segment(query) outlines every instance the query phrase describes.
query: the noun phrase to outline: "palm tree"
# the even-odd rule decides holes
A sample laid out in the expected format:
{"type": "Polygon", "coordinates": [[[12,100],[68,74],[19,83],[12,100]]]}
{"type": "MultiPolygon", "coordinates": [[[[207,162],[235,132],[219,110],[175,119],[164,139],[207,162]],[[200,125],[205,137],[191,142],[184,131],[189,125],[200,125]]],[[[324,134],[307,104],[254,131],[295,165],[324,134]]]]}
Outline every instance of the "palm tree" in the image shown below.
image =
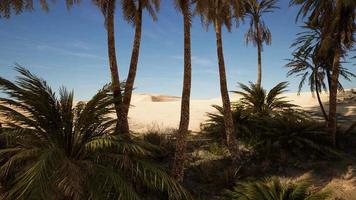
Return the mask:
{"type": "Polygon", "coordinates": [[[265,181],[254,181],[237,183],[235,187],[230,191],[229,189],[226,193],[226,199],[235,200],[263,200],[267,199],[272,200],[326,200],[329,196],[329,192],[324,192],[310,193],[311,183],[309,180],[302,180],[294,183],[291,181],[282,181],[277,177],[273,177],[263,180],[265,181]]]}
{"type": "Polygon", "coordinates": [[[288,84],[287,82],[282,82],[273,87],[267,94],[266,90],[264,88],[260,87],[256,84],[250,82],[249,86],[239,83],[240,88],[244,91],[233,91],[233,92],[242,96],[240,100],[241,103],[247,111],[247,112],[251,114],[255,114],[261,116],[265,116],[272,115],[284,110],[288,110],[297,106],[284,99],[286,97],[280,97],[281,94],[286,91],[288,84]]]}
{"type": "MultiPolygon", "coordinates": [[[[309,55],[307,57],[299,55],[295,53],[293,55],[293,59],[290,59],[286,66],[286,67],[290,68],[286,76],[290,76],[296,74],[296,76],[300,76],[301,78],[298,89],[299,94],[304,85],[307,80],[311,93],[316,93],[318,102],[323,115],[326,122],[328,121],[328,116],[325,110],[322,102],[320,96],[321,90],[327,91],[328,85],[325,83],[327,78],[329,68],[326,68],[319,63],[309,55]]],[[[351,81],[351,77],[356,77],[356,75],[351,72],[346,68],[340,66],[340,74],[345,80],[351,81]]],[[[339,80],[338,86],[340,91],[343,89],[341,82],[339,80]]]]}
{"type": "Polygon", "coordinates": [[[142,25],[142,16],[143,10],[147,10],[150,15],[155,22],[157,19],[156,12],[159,10],[160,0],[122,0],[122,9],[123,15],[126,21],[127,21],[135,26],[135,33],[132,52],[129,70],[127,78],[125,82],[125,88],[123,98],[123,120],[124,126],[127,132],[129,131],[128,114],[131,101],[132,93],[135,79],[136,75],[137,67],[139,56],[141,39],[142,25]]]}
{"type": "Polygon", "coordinates": [[[156,12],[159,8],[160,0],[121,0],[121,3],[124,19],[135,26],[135,33],[131,58],[129,72],[125,84],[124,91],[122,91],[117,60],[115,47],[114,20],[117,0],[93,0],[94,4],[100,8],[104,16],[107,30],[108,51],[110,66],[113,93],[116,100],[114,104],[118,120],[117,127],[120,133],[127,134],[129,133],[128,115],[132,94],[132,92],[136,75],[141,40],[142,24],[142,13],[145,8],[154,20],[157,20],[156,12]]]}
{"type": "MultiPolygon", "coordinates": [[[[296,47],[293,53],[293,57],[285,67],[291,68],[287,74],[287,76],[295,74],[301,77],[301,81],[299,85],[299,89],[298,92],[300,92],[307,78],[308,80],[308,84],[312,93],[316,93],[318,101],[320,107],[326,122],[328,121],[328,116],[321,101],[319,92],[320,93],[324,90],[330,89],[331,75],[332,62],[334,50],[329,48],[326,55],[322,55],[327,51],[321,52],[322,37],[321,27],[317,26],[313,26],[310,22],[301,27],[306,30],[297,34],[298,36],[294,43],[290,47],[296,47]]],[[[345,80],[351,81],[351,78],[356,76],[351,72],[340,65],[340,74],[345,80]]],[[[340,91],[343,89],[341,82],[339,80],[338,86],[340,91]]]]}
{"type": "Polygon", "coordinates": [[[184,177],[184,166],[186,146],[186,140],[188,133],[189,122],[190,116],[190,104],[191,82],[191,41],[190,37],[191,19],[191,13],[190,8],[191,0],[175,0],[176,8],[179,9],[182,14],[183,18],[184,38],[184,70],[183,85],[181,105],[181,112],[179,128],[178,130],[176,144],[175,154],[172,172],[173,177],[178,181],[182,182],[184,177]]]}
{"type": "Polygon", "coordinates": [[[272,40],[271,33],[269,29],[265,24],[261,16],[266,13],[273,12],[273,10],[279,8],[275,5],[277,2],[277,0],[247,0],[246,5],[246,15],[250,20],[250,25],[248,30],[245,35],[246,45],[250,42],[257,46],[258,54],[258,76],[256,84],[259,86],[261,85],[262,75],[262,62],[261,53],[263,49],[263,44],[265,41],[266,45],[270,45],[272,40]]]}
{"type": "Polygon", "coordinates": [[[223,105],[224,113],[224,123],[226,131],[226,140],[230,153],[231,153],[233,162],[235,162],[240,159],[237,144],[234,127],[230,100],[227,87],[227,83],[225,66],[223,53],[222,40],[222,25],[226,27],[229,32],[231,30],[232,22],[233,17],[238,18],[242,16],[244,11],[243,6],[243,2],[240,0],[195,0],[192,2],[196,3],[196,7],[195,12],[201,16],[203,24],[207,27],[211,24],[213,24],[216,37],[217,53],[219,69],[220,87],[221,96],[223,105]]]}
{"type": "Polygon", "coordinates": [[[139,188],[146,188],[151,191],[165,192],[173,199],[186,199],[190,198],[187,192],[161,168],[146,159],[151,155],[151,146],[137,140],[133,140],[123,135],[115,135],[115,126],[116,120],[107,116],[114,111],[112,104],[113,100],[109,87],[105,87],[86,103],[82,102],[73,104],[73,93],[63,88],[59,91],[59,98],[45,82],[22,67],[15,68],[20,74],[15,83],[0,77],[0,88],[9,98],[1,98],[0,113],[7,116],[5,127],[0,135],[1,139],[7,139],[6,147],[0,150],[0,180],[6,179],[9,187],[5,194],[6,199],[140,199],[139,188]]]}
{"type": "Polygon", "coordinates": [[[330,49],[334,50],[331,72],[331,79],[329,101],[329,112],[328,123],[329,131],[333,138],[334,145],[336,145],[336,130],[337,126],[336,115],[338,82],[340,71],[340,59],[353,47],[354,41],[354,33],[356,29],[355,18],[356,6],[356,2],[351,0],[332,0],[328,1],[314,0],[291,0],[290,5],[301,5],[297,18],[301,15],[303,17],[308,16],[308,21],[313,25],[318,25],[321,27],[323,35],[321,47],[321,52],[326,52],[330,49]]]}
{"type": "Polygon", "coordinates": [[[115,31],[114,22],[116,6],[116,0],[93,0],[93,3],[98,6],[104,16],[107,33],[108,52],[110,69],[111,75],[111,88],[113,92],[114,100],[115,98],[114,105],[115,109],[117,118],[117,122],[116,126],[119,133],[128,134],[129,128],[125,122],[123,102],[119,72],[117,61],[115,45],[115,31]]]}

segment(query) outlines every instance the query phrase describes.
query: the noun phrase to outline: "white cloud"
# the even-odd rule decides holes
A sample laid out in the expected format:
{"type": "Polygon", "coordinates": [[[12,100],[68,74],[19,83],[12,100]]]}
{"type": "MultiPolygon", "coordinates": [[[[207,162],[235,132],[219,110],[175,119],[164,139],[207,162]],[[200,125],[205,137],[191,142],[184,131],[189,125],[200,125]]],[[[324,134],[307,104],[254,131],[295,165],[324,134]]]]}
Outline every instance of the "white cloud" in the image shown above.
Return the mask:
{"type": "Polygon", "coordinates": [[[66,49],[56,47],[47,45],[38,45],[35,47],[39,50],[43,51],[52,51],[54,52],[63,54],[78,57],[85,58],[89,58],[96,59],[105,60],[105,58],[101,56],[94,54],[81,52],[73,51],[66,49]]]}

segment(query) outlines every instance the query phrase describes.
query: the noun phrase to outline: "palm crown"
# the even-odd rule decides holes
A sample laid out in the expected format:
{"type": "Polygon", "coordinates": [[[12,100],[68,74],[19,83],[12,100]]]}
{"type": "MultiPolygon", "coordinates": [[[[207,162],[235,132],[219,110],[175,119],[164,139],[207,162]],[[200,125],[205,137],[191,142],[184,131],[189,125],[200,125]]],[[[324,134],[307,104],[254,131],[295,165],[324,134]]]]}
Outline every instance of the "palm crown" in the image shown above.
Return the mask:
{"type": "Polygon", "coordinates": [[[259,44],[264,42],[268,45],[272,44],[271,43],[272,38],[271,37],[271,33],[269,29],[265,24],[262,18],[262,14],[272,12],[275,9],[279,7],[275,6],[276,2],[277,4],[277,0],[263,0],[259,2],[257,1],[259,0],[248,0],[245,4],[245,14],[250,20],[249,28],[245,35],[246,45],[250,42],[252,42],[255,46],[259,44]]]}
{"type": "Polygon", "coordinates": [[[256,84],[250,82],[249,86],[239,83],[239,85],[243,91],[233,91],[234,93],[242,95],[241,102],[244,107],[248,110],[255,114],[259,114],[264,115],[273,113],[274,111],[288,109],[296,106],[285,100],[285,97],[280,97],[281,94],[286,91],[286,87],[288,86],[288,82],[282,82],[273,87],[267,94],[266,90],[256,84]]]}
{"type": "MultiPolygon", "coordinates": [[[[241,0],[193,0],[193,4],[194,2],[196,6],[195,9],[195,14],[199,14],[204,25],[207,27],[211,24],[218,25],[215,23],[219,23],[219,25],[225,25],[228,31],[229,30],[230,31],[232,26],[233,20],[233,18],[238,18],[242,16],[244,11],[243,1],[241,0]]],[[[238,22],[237,19],[236,22],[238,22]]]]}
{"type": "MultiPolygon", "coordinates": [[[[0,1],[0,17],[9,18],[13,13],[17,15],[25,11],[26,10],[30,11],[34,10],[34,5],[36,1],[30,0],[15,0],[17,1],[11,0],[3,0],[5,1],[0,1]]],[[[39,3],[42,9],[47,12],[49,10],[49,6],[47,0],[39,0],[39,3]]],[[[75,4],[79,4],[80,0],[65,0],[65,2],[68,8],[69,8],[75,4]]]]}
{"type": "Polygon", "coordinates": [[[9,98],[1,98],[0,113],[7,117],[5,127],[0,135],[2,140],[6,140],[6,147],[0,150],[0,176],[2,180],[6,179],[10,183],[6,198],[11,199],[46,199],[50,198],[59,199],[65,198],[74,199],[140,199],[136,185],[141,185],[149,190],[166,192],[174,199],[185,199],[189,197],[182,187],[169,177],[163,169],[144,159],[151,155],[150,146],[140,142],[115,134],[113,129],[115,122],[109,115],[113,112],[112,103],[112,96],[106,86],[86,103],[80,102],[74,105],[73,100],[73,92],[69,92],[65,89],[61,89],[58,98],[44,80],[40,79],[22,67],[16,67],[17,71],[21,74],[15,83],[0,77],[0,88],[9,98]]]}
{"type": "MultiPolygon", "coordinates": [[[[296,75],[302,77],[299,85],[298,92],[300,92],[302,88],[307,80],[311,91],[313,92],[317,90],[321,93],[322,89],[327,90],[327,86],[325,82],[325,78],[330,86],[330,77],[333,59],[333,49],[328,50],[327,54],[322,54],[321,50],[322,40],[322,32],[321,27],[312,25],[311,23],[304,23],[306,24],[302,27],[305,31],[297,34],[298,36],[294,43],[290,46],[295,48],[293,54],[293,58],[288,60],[286,67],[290,68],[287,74],[289,76],[296,74],[296,75]]],[[[351,81],[351,78],[356,76],[346,68],[340,66],[340,74],[345,80],[351,81]]],[[[339,82],[338,86],[340,90],[343,88],[341,83],[339,82]]]]}
{"type": "Polygon", "coordinates": [[[121,2],[122,6],[122,10],[123,14],[125,20],[130,23],[135,24],[135,18],[136,12],[138,9],[147,10],[149,14],[153,19],[153,20],[157,20],[157,16],[156,12],[159,10],[160,6],[160,0],[122,0],[121,2]]]}

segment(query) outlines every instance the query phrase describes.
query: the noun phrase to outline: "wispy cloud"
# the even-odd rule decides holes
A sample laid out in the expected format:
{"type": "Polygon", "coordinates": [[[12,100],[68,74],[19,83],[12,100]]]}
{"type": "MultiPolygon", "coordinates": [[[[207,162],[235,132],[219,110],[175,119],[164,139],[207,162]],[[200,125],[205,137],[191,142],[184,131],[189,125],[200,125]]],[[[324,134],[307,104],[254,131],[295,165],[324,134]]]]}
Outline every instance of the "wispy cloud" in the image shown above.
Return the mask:
{"type": "MultiPolygon", "coordinates": [[[[215,62],[212,60],[208,58],[197,56],[192,56],[191,59],[193,65],[204,66],[211,66],[215,65],[215,62]]],[[[181,61],[183,60],[183,56],[172,56],[173,59],[181,60],[181,61]]]]}
{"type": "Polygon", "coordinates": [[[56,47],[47,45],[38,45],[35,47],[39,50],[44,51],[51,51],[62,54],[73,56],[75,57],[88,58],[96,59],[105,60],[105,58],[101,56],[94,54],[90,53],[80,52],[70,50],[56,47]]]}

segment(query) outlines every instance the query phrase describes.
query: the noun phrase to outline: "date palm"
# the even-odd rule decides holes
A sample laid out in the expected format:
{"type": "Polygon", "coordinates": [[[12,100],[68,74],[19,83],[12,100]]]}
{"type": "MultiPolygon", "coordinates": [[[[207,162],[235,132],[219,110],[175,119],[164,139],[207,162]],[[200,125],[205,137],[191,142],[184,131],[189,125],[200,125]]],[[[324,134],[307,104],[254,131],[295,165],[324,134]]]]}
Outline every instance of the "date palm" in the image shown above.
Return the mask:
{"type": "Polygon", "coordinates": [[[250,22],[249,28],[245,35],[246,45],[250,42],[255,46],[257,46],[258,56],[258,77],[256,82],[257,86],[261,86],[262,74],[262,56],[261,54],[263,50],[263,43],[270,46],[272,38],[271,33],[269,29],[266,25],[262,18],[262,15],[268,13],[273,12],[273,10],[279,8],[276,6],[277,0],[247,0],[245,5],[246,9],[245,15],[249,18],[250,22]]]}
{"type": "Polygon", "coordinates": [[[328,52],[329,48],[334,50],[331,72],[331,79],[329,95],[329,109],[328,124],[330,135],[332,134],[334,146],[337,138],[336,134],[337,122],[336,118],[337,94],[340,71],[340,59],[353,47],[355,39],[354,40],[354,35],[356,28],[355,20],[356,4],[355,0],[330,0],[326,1],[322,0],[291,0],[290,5],[301,5],[297,18],[300,16],[304,17],[308,17],[308,21],[313,25],[318,25],[321,27],[321,31],[323,35],[321,46],[321,52],[328,52]]]}
{"type": "Polygon", "coordinates": [[[124,19],[135,27],[135,33],[132,50],[131,59],[130,63],[129,70],[125,84],[125,88],[123,96],[123,122],[125,128],[127,132],[129,131],[128,114],[131,101],[132,93],[136,76],[138,60],[139,58],[140,47],[142,31],[142,14],[144,10],[147,10],[149,14],[155,22],[157,19],[156,13],[159,9],[160,4],[160,0],[121,0],[122,8],[124,19]]]}
{"type": "Polygon", "coordinates": [[[15,83],[0,77],[0,89],[7,97],[1,98],[0,113],[7,116],[0,138],[6,140],[6,146],[0,150],[0,176],[1,180],[7,179],[8,188],[5,192],[5,199],[138,199],[142,196],[136,188],[146,188],[151,191],[166,192],[172,199],[189,199],[188,193],[161,168],[146,159],[152,154],[149,145],[122,135],[115,134],[115,120],[107,116],[114,111],[112,104],[113,100],[109,87],[105,87],[86,103],[82,102],[74,104],[73,99],[73,93],[62,88],[57,96],[45,81],[32,74],[24,68],[18,67],[16,69],[20,74],[15,83]]]}
{"type": "Polygon", "coordinates": [[[239,153],[237,147],[237,142],[236,138],[235,133],[231,108],[231,104],[227,87],[227,82],[225,66],[223,51],[222,40],[222,28],[224,25],[229,32],[232,27],[232,20],[235,18],[240,18],[243,14],[244,10],[243,1],[239,0],[194,0],[193,2],[196,4],[195,13],[200,15],[202,19],[203,24],[207,27],[212,24],[213,25],[216,37],[216,44],[218,61],[219,71],[220,85],[220,89],[222,101],[224,112],[224,123],[226,131],[226,142],[232,157],[233,162],[237,162],[239,159],[239,153]]]}
{"type": "Polygon", "coordinates": [[[174,0],[177,9],[182,13],[183,18],[184,40],[184,68],[183,85],[181,105],[181,111],[180,122],[178,131],[177,136],[175,153],[173,166],[172,170],[172,174],[175,179],[182,182],[184,177],[184,168],[186,145],[186,140],[188,133],[189,122],[190,116],[190,104],[191,82],[191,41],[190,37],[191,19],[191,0],[174,0]]]}
{"type": "MultiPolygon", "coordinates": [[[[328,116],[325,110],[319,94],[323,91],[327,91],[328,85],[328,80],[329,69],[322,65],[318,62],[310,55],[302,56],[294,53],[293,58],[289,60],[289,63],[285,66],[291,69],[287,73],[288,76],[294,75],[301,77],[301,81],[300,81],[298,89],[298,93],[300,92],[304,85],[306,81],[309,86],[311,92],[316,93],[318,102],[323,115],[326,122],[328,121],[328,116]]],[[[340,66],[340,75],[345,79],[349,81],[356,76],[356,75],[351,72],[346,68],[340,66]]],[[[339,80],[338,86],[340,91],[343,89],[341,82],[339,80]]]]}
{"type": "Polygon", "coordinates": [[[129,134],[128,113],[131,100],[133,87],[136,75],[141,40],[142,22],[142,11],[146,9],[155,21],[157,19],[156,12],[159,8],[160,0],[120,0],[124,19],[135,26],[135,33],[131,58],[129,72],[125,84],[124,91],[122,91],[119,72],[115,46],[115,31],[114,22],[117,0],[92,0],[94,4],[100,8],[104,16],[107,33],[108,51],[111,75],[112,87],[115,99],[115,107],[117,118],[118,118],[117,127],[120,133],[129,134]]]}
{"type": "MultiPolygon", "coordinates": [[[[287,75],[289,76],[295,74],[301,77],[298,93],[301,90],[306,80],[308,79],[308,83],[311,92],[316,93],[320,107],[326,121],[328,121],[328,116],[325,110],[320,98],[320,94],[323,90],[327,91],[329,89],[330,91],[331,79],[331,72],[333,60],[334,49],[330,49],[321,51],[321,48],[323,35],[320,25],[307,22],[304,26],[301,27],[305,30],[302,32],[297,34],[297,38],[291,46],[296,48],[293,53],[293,58],[289,59],[289,63],[285,66],[290,69],[287,75]]],[[[340,74],[345,80],[351,81],[351,78],[356,76],[345,68],[340,65],[340,74]]],[[[341,84],[339,80],[338,86],[340,91],[343,89],[341,84]]]]}
{"type": "Polygon", "coordinates": [[[124,110],[122,94],[120,78],[117,60],[115,44],[115,28],[114,23],[116,7],[116,0],[92,0],[95,5],[100,9],[104,17],[105,21],[105,25],[107,32],[107,44],[108,50],[109,64],[111,76],[111,87],[115,101],[114,100],[114,105],[116,113],[117,119],[116,127],[119,133],[128,134],[129,130],[128,131],[129,126],[126,126],[124,114],[124,110]]]}

